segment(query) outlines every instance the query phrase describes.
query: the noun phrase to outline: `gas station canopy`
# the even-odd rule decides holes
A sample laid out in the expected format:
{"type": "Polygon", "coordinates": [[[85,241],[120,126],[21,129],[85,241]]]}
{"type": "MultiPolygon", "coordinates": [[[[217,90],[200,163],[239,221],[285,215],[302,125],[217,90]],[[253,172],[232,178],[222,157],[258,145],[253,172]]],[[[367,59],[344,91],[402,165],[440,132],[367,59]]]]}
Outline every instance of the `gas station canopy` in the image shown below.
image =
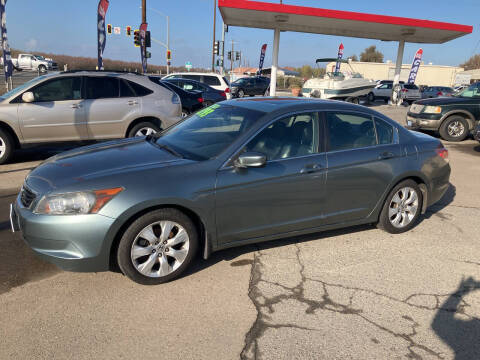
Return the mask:
{"type": "Polygon", "coordinates": [[[388,41],[402,41],[416,43],[427,43],[440,44],[471,33],[474,27],[470,26],[426,20],[344,11],[330,10],[318,8],[244,0],[219,0],[218,6],[222,15],[224,23],[231,26],[271,29],[278,29],[282,31],[289,31],[374,39],[388,41]]]}

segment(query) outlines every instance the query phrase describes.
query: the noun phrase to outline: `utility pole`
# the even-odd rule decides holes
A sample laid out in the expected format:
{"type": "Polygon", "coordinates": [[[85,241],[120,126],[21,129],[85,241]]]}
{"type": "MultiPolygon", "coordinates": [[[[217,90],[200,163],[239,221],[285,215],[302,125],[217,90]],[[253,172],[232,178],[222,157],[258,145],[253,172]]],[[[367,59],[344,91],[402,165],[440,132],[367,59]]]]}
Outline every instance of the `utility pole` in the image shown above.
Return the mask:
{"type": "Polygon", "coordinates": [[[216,23],[216,0],[214,0],[213,15],[213,32],[212,51],[212,72],[216,71],[215,70],[215,54],[213,48],[214,50],[215,42],[216,23]]]}
{"type": "Polygon", "coordinates": [[[221,65],[222,63],[221,70],[221,75],[224,76],[225,74],[224,54],[225,42],[225,29],[226,25],[222,22],[222,41],[221,58],[221,65]]]}
{"type": "Polygon", "coordinates": [[[232,47],[231,48],[231,53],[230,60],[231,66],[230,75],[230,79],[232,79],[233,75],[233,64],[235,55],[234,54],[234,42],[232,38],[231,43],[232,47]]]}

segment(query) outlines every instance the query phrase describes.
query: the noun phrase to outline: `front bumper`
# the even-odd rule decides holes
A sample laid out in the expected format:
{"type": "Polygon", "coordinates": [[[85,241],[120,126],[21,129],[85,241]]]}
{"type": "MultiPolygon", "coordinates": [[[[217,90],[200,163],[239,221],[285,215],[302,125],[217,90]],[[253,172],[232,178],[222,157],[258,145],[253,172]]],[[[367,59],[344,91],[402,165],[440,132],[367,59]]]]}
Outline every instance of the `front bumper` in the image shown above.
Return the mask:
{"type": "Polygon", "coordinates": [[[441,124],[440,119],[433,118],[435,119],[430,118],[430,115],[427,115],[427,117],[420,117],[419,114],[413,114],[409,112],[406,118],[406,128],[412,130],[421,130],[419,129],[428,130],[438,130],[441,124]]]}
{"type": "Polygon", "coordinates": [[[115,219],[98,214],[78,215],[41,215],[35,214],[29,209],[23,207],[18,198],[12,207],[11,218],[12,230],[21,232],[24,240],[40,257],[64,270],[70,271],[89,272],[105,271],[109,270],[110,261],[110,246],[111,240],[109,234],[115,219]]]}

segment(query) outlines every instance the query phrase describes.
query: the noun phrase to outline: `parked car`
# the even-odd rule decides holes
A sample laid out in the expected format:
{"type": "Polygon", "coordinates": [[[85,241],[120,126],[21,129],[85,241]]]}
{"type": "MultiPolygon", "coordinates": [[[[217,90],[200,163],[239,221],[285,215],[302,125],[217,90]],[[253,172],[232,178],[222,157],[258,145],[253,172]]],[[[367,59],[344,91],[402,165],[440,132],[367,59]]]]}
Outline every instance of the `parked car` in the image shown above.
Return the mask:
{"type": "Polygon", "coordinates": [[[217,102],[221,101],[226,100],[227,96],[225,92],[220,90],[215,89],[203,83],[193,80],[181,78],[170,78],[163,80],[173,84],[187,91],[200,91],[204,100],[205,106],[209,106],[217,102]]]}
{"type": "Polygon", "coordinates": [[[451,87],[437,86],[432,86],[424,89],[421,94],[423,99],[428,98],[444,97],[451,96],[453,95],[454,91],[451,87]]]}
{"type": "Polygon", "coordinates": [[[413,130],[428,130],[439,131],[440,135],[444,140],[451,141],[462,141],[471,133],[479,122],[480,118],[480,82],[472,85],[456,96],[441,98],[426,99],[418,101],[410,107],[406,120],[406,127],[413,130]]]}
{"type": "MultiPolygon", "coordinates": [[[[392,94],[392,90],[393,82],[387,81],[378,85],[368,94],[368,98],[369,102],[373,102],[378,99],[384,100],[387,104],[390,99],[392,94]]],[[[414,84],[407,84],[400,82],[401,89],[404,100],[409,103],[416,101],[421,99],[420,89],[414,84]]]]}
{"type": "Polygon", "coordinates": [[[262,96],[266,95],[267,90],[270,85],[270,78],[261,76],[254,77],[246,77],[238,79],[231,83],[231,91],[233,97],[239,97],[260,95],[262,96]]]}
{"type": "Polygon", "coordinates": [[[231,99],[230,86],[228,80],[224,77],[218,74],[214,73],[205,73],[187,72],[185,73],[173,73],[168,75],[163,78],[163,80],[166,80],[174,78],[180,78],[193,80],[198,81],[205,84],[210,86],[217,90],[224,91],[226,94],[227,99],[231,99]]]}
{"type": "Polygon", "coordinates": [[[84,271],[105,271],[117,265],[126,276],[141,284],[158,284],[177,278],[193,260],[198,249],[207,259],[211,252],[230,247],[355,225],[375,223],[387,232],[401,233],[411,229],[428,207],[438,201],[448,189],[450,172],[448,153],[439,140],[424,134],[408,131],[394,121],[368,108],[342,102],[292,98],[266,98],[261,101],[238,99],[218,103],[202,110],[163,132],[148,137],[121,140],[77,149],[52,157],[30,172],[11,210],[11,224],[39,256],[67,270],[84,271]]]}
{"type": "Polygon", "coordinates": [[[152,82],[146,76],[133,74],[89,71],[71,71],[40,76],[0,96],[0,163],[7,162],[14,150],[28,144],[107,139],[137,136],[151,134],[171,125],[181,119],[181,105],[178,95],[152,82]]]}
{"type": "MultiPolygon", "coordinates": [[[[37,70],[41,72],[45,72],[49,70],[57,70],[58,68],[57,63],[50,59],[47,59],[42,56],[38,55],[28,54],[19,54],[17,59],[12,58],[12,62],[15,67],[19,69],[26,70],[37,70]]],[[[0,60],[0,63],[3,67],[3,56],[0,60]]]]}
{"type": "Polygon", "coordinates": [[[176,93],[180,98],[181,103],[182,107],[182,117],[185,117],[203,108],[204,106],[204,100],[202,92],[194,90],[192,91],[186,91],[179,87],[167,81],[163,81],[160,77],[154,76],[149,76],[150,80],[176,93]]]}

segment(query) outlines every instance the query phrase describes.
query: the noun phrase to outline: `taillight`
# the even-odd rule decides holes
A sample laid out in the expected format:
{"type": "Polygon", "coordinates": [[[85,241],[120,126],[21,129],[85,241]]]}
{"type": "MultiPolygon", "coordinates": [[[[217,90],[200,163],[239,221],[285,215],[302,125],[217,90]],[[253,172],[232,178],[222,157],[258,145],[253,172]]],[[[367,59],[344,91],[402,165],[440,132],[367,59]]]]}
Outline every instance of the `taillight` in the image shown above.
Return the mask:
{"type": "Polygon", "coordinates": [[[230,89],[227,87],[224,92],[226,93],[230,93],[230,89]]]}
{"type": "Polygon", "coordinates": [[[439,156],[448,162],[449,161],[448,154],[448,150],[442,146],[442,147],[437,148],[436,151],[437,155],[439,156]]]}
{"type": "Polygon", "coordinates": [[[405,93],[409,91],[406,89],[402,89],[402,93],[403,92],[405,93]]]}
{"type": "Polygon", "coordinates": [[[442,92],[438,92],[437,95],[437,96],[441,96],[444,94],[442,92]]]}
{"type": "Polygon", "coordinates": [[[204,99],[200,97],[201,98],[199,98],[196,100],[200,103],[203,103],[204,101],[204,99]]]}

